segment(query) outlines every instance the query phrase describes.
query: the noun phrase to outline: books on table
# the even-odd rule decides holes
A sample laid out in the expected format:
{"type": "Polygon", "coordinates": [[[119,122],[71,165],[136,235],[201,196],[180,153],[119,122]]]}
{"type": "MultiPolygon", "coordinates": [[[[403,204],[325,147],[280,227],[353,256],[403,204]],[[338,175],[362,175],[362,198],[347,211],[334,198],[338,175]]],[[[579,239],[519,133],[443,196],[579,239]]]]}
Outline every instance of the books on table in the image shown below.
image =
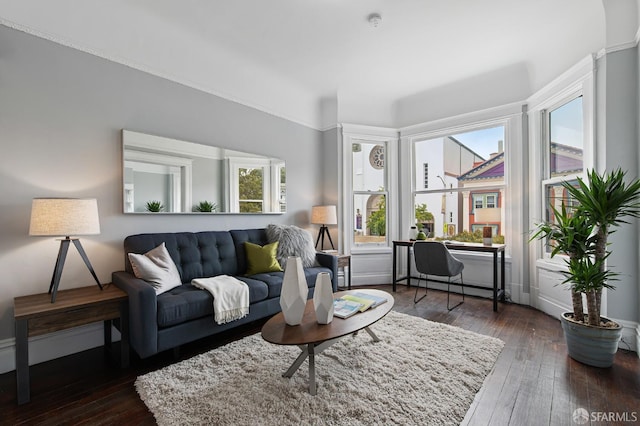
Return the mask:
{"type": "Polygon", "coordinates": [[[359,297],[352,294],[347,294],[340,297],[345,300],[349,300],[360,304],[361,306],[359,309],[360,312],[363,312],[370,308],[375,302],[375,301],[369,298],[359,297]]]}
{"type": "Polygon", "coordinates": [[[363,312],[370,308],[373,308],[388,301],[385,297],[376,296],[362,292],[353,292],[342,296],[342,297],[334,300],[334,316],[341,318],[347,318],[358,312],[363,312]]]}
{"type": "Polygon", "coordinates": [[[348,318],[353,315],[359,312],[362,306],[360,303],[348,300],[342,298],[334,299],[334,316],[341,318],[348,318]]]}
{"type": "Polygon", "coordinates": [[[374,301],[374,303],[370,307],[374,308],[386,302],[387,302],[387,298],[379,296],[372,295],[368,293],[360,292],[355,292],[350,294],[354,295],[353,296],[361,298],[369,299],[374,301]]]}

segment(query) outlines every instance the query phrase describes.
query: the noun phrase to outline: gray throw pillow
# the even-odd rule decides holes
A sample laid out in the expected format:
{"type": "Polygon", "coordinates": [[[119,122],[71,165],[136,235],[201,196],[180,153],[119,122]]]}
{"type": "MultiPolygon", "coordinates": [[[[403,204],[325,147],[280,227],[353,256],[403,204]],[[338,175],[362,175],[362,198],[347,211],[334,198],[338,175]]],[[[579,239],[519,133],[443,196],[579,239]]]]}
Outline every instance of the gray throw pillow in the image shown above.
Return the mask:
{"type": "Polygon", "coordinates": [[[308,231],[293,225],[283,225],[269,224],[266,229],[267,238],[269,243],[279,241],[276,257],[278,261],[281,265],[286,265],[286,261],[289,256],[296,256],[301,258],[303,267],[311,267],[316,266],[316,251],[312,236],[308,231]]]}

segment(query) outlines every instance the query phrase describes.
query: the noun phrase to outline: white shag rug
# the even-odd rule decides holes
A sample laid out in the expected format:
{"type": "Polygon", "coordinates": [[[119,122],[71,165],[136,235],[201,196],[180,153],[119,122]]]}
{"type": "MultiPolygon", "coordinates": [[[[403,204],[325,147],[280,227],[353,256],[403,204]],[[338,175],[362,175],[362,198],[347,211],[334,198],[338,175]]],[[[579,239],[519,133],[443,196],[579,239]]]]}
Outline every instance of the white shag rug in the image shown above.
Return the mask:
{"type": "Polygon", "coordinates": [[[364,330],[354,336],[346,336],[316,357],[317,396],[308,394],[308,361],[304,362],[291,379],[281,377],[301,351],[296,346],[278,346],[264,341],[259,333],[137,378],[135,387],[159,425],[369,425],[374,424],[435,425],[458,425],[463,419],[475,396],[504,346],[501,340],[392,311],[387,316],[370,327],[382,341],[375,343],[364,330]]]}

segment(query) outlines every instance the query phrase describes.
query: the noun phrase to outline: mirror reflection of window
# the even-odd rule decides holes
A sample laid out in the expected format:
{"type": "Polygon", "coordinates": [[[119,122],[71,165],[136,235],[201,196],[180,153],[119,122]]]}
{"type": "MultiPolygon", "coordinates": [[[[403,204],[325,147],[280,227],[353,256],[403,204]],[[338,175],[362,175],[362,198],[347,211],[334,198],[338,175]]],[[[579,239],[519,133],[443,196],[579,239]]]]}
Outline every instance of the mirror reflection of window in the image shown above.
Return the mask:
{"type": "Polygon", "coordinates": [[[197,214],[217,212],[228,213],[286,213],[286,169],[284,160],[212,146],[123,130],[123,212],[128,213],[150,213],[146,206],[150,201],[162,204],[162,213],[192,213],[197,214]],[[205,209],[201,206],[214,206],[205,209]]]}
{"type": "Polygon", "coordinates": [[[239,200],[239,212],[244,213],[254,213],[263,211],[264,197],[264,180],[262,168],[238,168],[239,200]]]}

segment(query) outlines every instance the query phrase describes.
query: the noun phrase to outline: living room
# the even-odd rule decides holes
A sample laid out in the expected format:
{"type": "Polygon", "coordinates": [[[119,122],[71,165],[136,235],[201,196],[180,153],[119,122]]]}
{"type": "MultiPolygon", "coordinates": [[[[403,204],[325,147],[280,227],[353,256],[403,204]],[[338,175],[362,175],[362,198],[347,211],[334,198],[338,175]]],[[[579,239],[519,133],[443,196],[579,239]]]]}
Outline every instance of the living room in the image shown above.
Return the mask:
{"type": "MultiPolygon", "coordinates": [[[[554,283],[561,281],[558,264],[550,265],[526,235],[542,214],[542,185],[538,115],[579,92],[584,101],[585,165],[602,171],[622,167],[632,179],[640,174],[638,37],[639,7],[637,0],[546,2],[555,13],[534,15],[550,15],[549,30],[566,26],[568,35],[552,50],[553,63],[544,67],[532,56],[529,63],[519,57],[502,60],[510,45],[472,46],[467,59],[431,47],[430,62],[482,63],[471,76],[453,69],[431,70],[440,77],[440,85],[403,89],[394,95],[366,88],[377,73],[370,69],[392,51],[382,37],[396,24],[396,10],[387,2],[352,5],[341,14],[340,5],[295,10],[297,19],[315,11],[317,26],[356,27],[352,35],[375,59],[355,64],[341,56],[351,87],[308,88],[314,74],[304,81],[288,80],[259,56],[245,63],[240,49],[259,39],[239,36],[228,21],[227,33],[209,35],[215,41],[207,44],[206,24],[199,20],[190,31],[186,14],[172,20],[175,4],[118,6],[29,3],[5,1],[0,4],[0,72],[3,196],[1,220],[0,265],[7,274],[0,295],[0,374],[11,374],[15,368],[13,298],[47,291],[59,242],[54,239],[28,236],[32,199],[39,197],[97,198],[101,233],[81,239],[101,283],[111,282],[111,273],[124,269],[123,239],[131,234],[263,228],[270,223],[296,225],[317,234],[319,225],[310,223],[314,205],[337,205],[337,224],[329,227],[336,249],[351,254],[353,286],[375,285],[390,292],[392,276],[392,240],[408,238],[410,226],[414,224],[412,184],[412,143],[498,125],[505,127],[505,153],[509,162],[504,190],[511,207],[503,223],[507,229],[506,278],[509,301],[527,308],[513,315],[556,315],[569,296],[554,283]],[[280,158],[286,162],[286,214],[191,214],[124,214],[122,130],[280,158]],[[383,245],[361,247],[353,237],[356,213],[353,189],[348,179],[352,147],[356,141],[387,145],[387,228],[383,245]],[[156,58],[175,58],[171,69],[156,58]],[[499,59],[485,64],[481,56],[499,59]],[[568,17],[578,16],[579,25],[568,17]]],[[[640,352],[640,283],[638,220],[611,237],[613,252],[609,259],[620,275],[616,291],[606,293],[603,313],[623,323],[623,349],[640,352]]],[[[30,364],[35,365],[102,346],[103,333],[99,325],[32,340],[30,364]]],[[[520,43],[506,12],[516,13],[502,1],[487,6],[472,5],[457,19],[449,14],[446,31],[469,23],[461,47],[479,35],[479,27],[491,27],[520,43]],[[494,20],[474,25],[474,12],[484,8],[504,8],[504,15],[493,9],[494,20]]],[[[61,289],[95,285],[81,258],[70,250],[61,280],[61,289]]],[[[487,283],[491,279],[489,258],[463,254],[469,272],[465,279],[487,283]]],[[[243,25],[257,25],[261,17],[280,25],[278,6],[250,5],[257,14],[243,25]]],[[[469,311],[493,326],[490,299],[471,299],[469,311]]],[[[401,284],[396,305],[415,309],[401,284]]],[[[281,43],[296,36],[284,31],[265,43],[281,43]]],[[[449,324],[461,313],[454,312],[434,315],[449,324]]],[[[395,64],[398,69],[413,65],[408,56],[395,64]]],[[[15,387],[2,390],[15,405],[15,387]]],[[[396,80],[410,80],[415,75],[399,71],[396,80]]],[[[331,58],[330,42],[317,56],[331,58]]],[[[427,2],[435,11],[451,12],[448,8],[427,2]]],[[[443,305],[441,295],[424,306],[443,305]]],[[[231,16],[241,15],[241,6],[226,11],[231,16]]],[[[632,372],[637,376],[640,366],[631,363],[632,372]]],[[[215,18],[222,27],[224,12],[215,18]]]]}

